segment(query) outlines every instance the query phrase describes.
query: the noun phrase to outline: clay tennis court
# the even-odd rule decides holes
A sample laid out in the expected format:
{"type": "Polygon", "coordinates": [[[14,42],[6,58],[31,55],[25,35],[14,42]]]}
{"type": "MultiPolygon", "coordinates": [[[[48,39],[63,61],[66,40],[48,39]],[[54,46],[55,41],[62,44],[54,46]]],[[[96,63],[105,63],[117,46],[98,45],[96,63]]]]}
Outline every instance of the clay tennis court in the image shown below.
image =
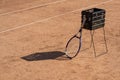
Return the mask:
{"type": "Polygon", "coordinates": [[[18,0],[0,0],[0,80],[120,80],[120,25],[120,1],[118,0],[18,0]],[[108,49],[108,54],[102,54],[104,50],[102,30],[100,29],[95,31],[95,43],[98,57],[94,57],[93,48],[87,49],[90,44],[90,36],[89,31],[83,29],[82,46],[81,50],[78,56],[71,60],[68,59],[64,54],[65,45],[70,37],[79,30],[81,23],[81,11],[85,9],[92,8],[94,7],[101,8],[106,10],[106,22],[105,26],[108,49]]]}

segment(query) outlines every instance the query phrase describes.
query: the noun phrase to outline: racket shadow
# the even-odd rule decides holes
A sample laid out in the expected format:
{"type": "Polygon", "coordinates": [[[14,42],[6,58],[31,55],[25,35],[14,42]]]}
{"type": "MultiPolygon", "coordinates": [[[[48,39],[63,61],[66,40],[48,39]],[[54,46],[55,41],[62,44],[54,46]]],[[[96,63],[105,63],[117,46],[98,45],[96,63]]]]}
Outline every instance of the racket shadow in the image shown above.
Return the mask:
{"type": "Polygon", "coordinates": [[[21,57],[21,59],[23,59],[27,61],[34,61],[47,60],[52,60],[50,59],[57,60],[69,60],[67,59],[69,58],[65,57],[65,53],[60,51],[52,51],[48,52],[38,52],[25,56],[21,57]]]}

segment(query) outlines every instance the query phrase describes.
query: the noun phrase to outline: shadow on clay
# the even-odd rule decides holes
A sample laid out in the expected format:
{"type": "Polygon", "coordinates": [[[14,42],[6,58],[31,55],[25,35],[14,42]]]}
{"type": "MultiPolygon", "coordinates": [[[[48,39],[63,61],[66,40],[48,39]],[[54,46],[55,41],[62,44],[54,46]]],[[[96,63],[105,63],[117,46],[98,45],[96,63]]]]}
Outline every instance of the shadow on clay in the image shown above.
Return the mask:
{"type": "Polygon", "coordinates": [[[34,61],[47,60],[52,60],[50,59],[55,60],[69,60],[65,55],[65,53],[64,52],[56,51],[52,51],[48,52],[39,52],[33,53],[29,55],[21,57],[21,59],[23,59],[27,61],[34,61]]]}

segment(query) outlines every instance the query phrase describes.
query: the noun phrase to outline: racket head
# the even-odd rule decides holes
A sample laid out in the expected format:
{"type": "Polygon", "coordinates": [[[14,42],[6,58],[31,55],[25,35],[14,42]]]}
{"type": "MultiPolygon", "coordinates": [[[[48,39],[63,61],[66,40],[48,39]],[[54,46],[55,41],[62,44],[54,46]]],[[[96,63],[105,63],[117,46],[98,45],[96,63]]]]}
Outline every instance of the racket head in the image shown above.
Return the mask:
{"type": "Polygon", "coordinates": [[[70,39],[67,43],[65,50],[66,56],[71,59],[77,56],[80,50],[81,46],[81,37],[77,37],[76,35],[71,38],[70,39]]]}

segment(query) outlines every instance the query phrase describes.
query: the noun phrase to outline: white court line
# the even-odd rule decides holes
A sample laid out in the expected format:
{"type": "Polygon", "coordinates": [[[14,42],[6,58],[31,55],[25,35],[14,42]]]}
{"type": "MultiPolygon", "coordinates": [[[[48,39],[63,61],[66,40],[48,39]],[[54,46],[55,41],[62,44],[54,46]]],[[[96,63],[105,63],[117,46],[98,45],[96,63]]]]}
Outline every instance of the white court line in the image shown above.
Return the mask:
{"type": "Polygon", "coordinates": [[[65,15],[71,13],[83,10],[84,9],[85,9],[97,6],[103,4],[113,1],[114,0],[110,0],[108,1],[107,1],[97,4],[89,6],[82,8],[71,11],[58,15],[51,17],[41,20],[40,20],[23,25],[19,26],[18,26],[14,28],[8,29],[0,32],[0,34],[3,33],[11,31],[25,27],[28,27],[26,26],[31,27],[28,25],[31,25],[37,23],[42,22],[55,18],[65,15]]]}
{"type": "Polygon", "coordinates": [[[65,0],[58,0],[60,1],[56,1],[43,4],[31,7],[22,9],[9,12],[3,13],[0,14],[0,16],[8,15],[11,14],[19,12],[25,11],[37,8],[45,6],[52,4],[56,4],[57,3],[67,1],[65,0]]]}

